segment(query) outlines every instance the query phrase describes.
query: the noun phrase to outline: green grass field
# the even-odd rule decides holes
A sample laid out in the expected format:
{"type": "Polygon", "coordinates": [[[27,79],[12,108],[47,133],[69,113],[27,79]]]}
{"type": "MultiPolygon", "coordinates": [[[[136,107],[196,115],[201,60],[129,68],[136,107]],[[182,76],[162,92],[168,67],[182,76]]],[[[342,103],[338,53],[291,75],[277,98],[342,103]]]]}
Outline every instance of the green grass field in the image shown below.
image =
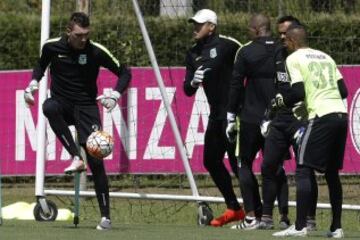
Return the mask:
{"type": "MultiPolygon", "coordinates": [[[[271,236],[272,231],[263,231],[259,230],[253,231],[244,231],[232,230],[226,227],[219,228],[201,227],[192,224],[186,225],[162,224],[151,223],[153,224],[127,224],[115,222],[112,230],[104,232],[95,230],[96,221],[88,221],[81,223],[76,229],[70,222],[56,222],[46,223],[30,221],[18,221],[10,220],[5,222],[0,228],[0,239],[7,240],[11,240],[24,239],[28,240],[49,239],[70,239],[83,240],[102,239],[111,240],[120,239],[147,240],[154,239],[159,240],[164,239],[178,240],[191,239],[196,240],[200,239],[213,240],[247,239],[251,240],[264,239],[277,239],[271,236]]],[[[307,239],[319,239],[324,238],[324,231],[311,232],[307,239]]],[[[360,239],[360,232],[352,231],[345,231],[346,238],[351,239],[360,239]]]]}
{"type": "MultiPolygon", "coordinates": [[[[0,228],[0,240],[24,239],[28,240],[37,239],[73,239],[80,240],[103,239],[109,240],[116,239],[165,239],[177,240],[184,239],[249,239],[253,240],[262,239],[276,239],[271,236],[274,231],[259,230],[255,231],[247,231],[231,230],[229,225],[221,228],[201,227],[196,225],[197,209],[197,204],[193,202],[134,200],[111,198],[111,214],[113,225],[113,230],[105,232],[97,231],[95,227],[100,219],[96,200],[92,198],[81,198],[80,223],[76,229],[71,221],[44,222],[12,220],[5,219],[3,224],[0,228]]],[[[186,179],[167,179],[166,183],[163,179],[151,179],[146,178],[139,181],[131,178],[111,178],[111,191],[166,193],[190,194],[186,179]]],[[[19,201],[24,201],[30,203],[35,201],[33,181],[21,178],[14,179],[4,179],[3,192],[3,206],[19,201]]],[[[360,211],[343,211],[343,228],[347,239],[360,239],[360,211]]],[[[352,203],[359,204],[360,190],[359,178],[344,178],[344,203],[350,204],[352,203]]],[[[318,209],[317,220],[318,231],[312,232],[307,239],[322,239],[329,226],[330,211],[318,209]]],[[[201,195],[219,195],[218,191],[214,188],[212,182],[205,178],[197,181],[201,195]]],[[[67,197],[49,196],[48,199],[54,201],[59,208],[73,209],[73,197],[67,197]]],[[[73,187],[70,180],[62,178],[47,179],[47,185],[57,188],[66,188],[73,187]]],[[[320,181],[319,202],[328,202],[326,186],[320,181]]],[[[225,204],[210,204],[215,216],[220,215],[225,208],[225,204]]],[[[294,188],[292,180],[290,180],[290,199],[294,200],[294,188]]],[[[295,209],[290,207],[290,220],[295,220],[295,209]]],[[[275,224],[278,220],[277,208],[274,212],[275,224]]],[[[235,187],[239,189],[234,181],[235,187]]]]}

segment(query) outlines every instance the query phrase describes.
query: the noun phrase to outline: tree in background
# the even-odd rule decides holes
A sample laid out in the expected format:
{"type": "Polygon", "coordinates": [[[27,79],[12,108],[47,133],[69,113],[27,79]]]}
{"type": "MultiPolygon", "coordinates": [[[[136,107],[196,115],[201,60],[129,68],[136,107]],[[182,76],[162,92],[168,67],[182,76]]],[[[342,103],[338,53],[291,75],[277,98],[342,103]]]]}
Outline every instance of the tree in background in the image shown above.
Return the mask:
{"type": "Polygon", "coordinates": [[[347,13],[351,13],[354,12],[355,8],[355,0],[342,0],[341,3],[342,7],[343,7],[345,12],[347,13]]]}
{"type": "Polygon", "coordinates": [[[312,9],[316,12],[332,12],[333,8],[333,5],[331,0],[311,0],[311,5],[312,9]]]}

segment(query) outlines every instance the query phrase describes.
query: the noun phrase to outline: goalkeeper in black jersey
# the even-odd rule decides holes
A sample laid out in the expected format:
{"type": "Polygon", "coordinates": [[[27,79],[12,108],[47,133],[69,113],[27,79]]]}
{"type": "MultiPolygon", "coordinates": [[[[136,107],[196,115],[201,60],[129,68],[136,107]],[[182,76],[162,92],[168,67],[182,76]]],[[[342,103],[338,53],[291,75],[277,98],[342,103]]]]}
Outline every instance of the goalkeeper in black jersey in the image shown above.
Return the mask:
{"type": "MultiPolygon", "coordinates": [[[[67,26],[66,34],[60,38],[48,40],[42,48],[41,55],[37,65],[33,68],[32,80],[25,91],[24,97],[27,104],[32,106],[34,103],[33,93],[38,89],[38,83],[42,78],[47,67],[50,66],[51,83],[50,90],[51,97],[46,100],[43,104],[43,113],[47,118],[52,129],[58,138],[73,158],[72,163],[64,171],[67,173],[86,171],[86,165],[80,155],[79,150],[76,146],[68,126],[73,124],[76,128],[79,144],[85,148],[87,138],[93,131],[101,128],[101,124],[97,100],[109,111],[116,107],[117,101],[128,85],[131,78],[131,73],[124,65],[120,65],[117,59],[103,46],[89,40],[90,28],[90,22],[88,16],[83,13],[77,12],[73,13],[67,26]],[[108,94],[97,97],[98,92],[96,82],[101,65],[119,77],[115,89],[108,94]]],[[[102,218],[100,223],[96,229],[107,229],[111,228],[109,207],[109,191],[108,182],[103,161],[96,159],[87,153],[86,155],[88,164],[92,172],[95,185],[95,190],[102,218]]]]}
{"type": "Polygon", "coordinates": [[[226,151],[228,154],[230,164],[235,175],[237,175],[237,167],[235,153],[235,145],[229,142],[225,136],[226,120],[226,107],[228,99],[230,78],[231,79],[235,55],[240,46],[239,42],[232,38],[216,34],[217,18],[216,13],[208,9],[204,9],[197,12],[189,21],[194,24],[194,38],[196,43],[188,52],[186,58],[186,74],[184,84],[184,91],[187,96],[191,96],[195,94],[201,84],[203,88],[210,106],[210,113],[208,125],[205,133],[204,154],[203,158],[205,168],[209,171],[210,175],[218,188],[224,197],[227,208],[224,214],[217,218],[212,220],[210,224],[216,227],[226,224],[232,221],[237,221],[243,219],[244,213],[236,198],[233,188],[231,177],[224,164],[223,159],[226,151]]]}
{"type": "MultiPolygon", "coordinates": [[[[244,222],[234,226],[237,229],[245,229],[250,230],[259,228],[259,223],[262,213],[262,205],[259,190],[259,185],[252,169],[254,159],[259,150],[264,148],[264,138],[260,131],[260,126],[266,109],[275,95],[275,88],[274,79],[275,75],[274,58],[276,51],[282,46],[271,36],[270,21],[268,17],[261,14],[251,16],[249,27],[249,35],[253,41],[241,48],[237,55],[234,67],[233,76],[230,86],[229,102],[227,119],[228,121],[228,126],[226,131],[228,136],[234,135],[236,110],[241,106],[240,119],[240,140],[239,175],[240,188],[243,199],[246,216],[244,222]]],[[[286,184],[286,177],[282,167],[278,175],[280,185],[286,184]]],[[[287,195],[288,191],[283,191],[281,195],[287,195]]]]}
{"type": "MultiPolygon", "coordinates": [[[[264,159],[262,165],[263,189],[263,216],[259,227],[265,229],[273,228],[273,223],[272,216],[274,204],[277,194],[281,189],[277,182],[281,181],[278,177],[279,166],[283,166],[284,157],[292,145],[295,154],[297,157],[297,141],[301,136],[304,130],[305,123],[301,116],[295,116],[292,108],[285,107],[277,108],[275,98],[273,101],[273,109],[269,110],[269,118],[264,121],[262,132],[266,135],[264,153],[264,159]]],[[[277,52],[275,59],[276,71],[276,94],[283,95],[290,91],[291,85],[285,69],[285,60],[289,53],[284,45],[277,52]]],[[[292,24],[300,24],[299,20],[292,16],[284,16],[277,20],[278,32],[283,45],[287,28],[292,24]]],[[[308,230],[315,230],[316,226],[315,220],[316,212],[316,203],[309,208],[307,223],[308,230]]],[[[288,209],[287,203],[285,208],[284,205],[280,211],[281,215],[280,228],[284,229],[288,227],[290,223],[287,217],[288,209]]],[[[313,195],[314,202],[316,202],[318,192],[316,182],[315,175],[313,175],[313,195]]],[[[298,103],[295,107],[296,113],[305,109],[303,103],[298,103]]],[[[288,194],[281,202],[288,203],[288,194]]],[[[285,177],[284,181],[286,181],[286,174],[282,176],[285,177]]]]}

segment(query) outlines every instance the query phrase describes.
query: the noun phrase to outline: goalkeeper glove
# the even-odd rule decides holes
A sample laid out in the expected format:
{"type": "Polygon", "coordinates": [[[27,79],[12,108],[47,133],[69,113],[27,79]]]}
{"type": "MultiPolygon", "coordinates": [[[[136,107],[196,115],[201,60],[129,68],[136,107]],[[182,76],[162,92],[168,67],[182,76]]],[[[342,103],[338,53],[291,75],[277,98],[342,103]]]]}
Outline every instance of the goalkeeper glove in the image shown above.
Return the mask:
{"type": "Polygon", "coordinates": [[[116,104],[121,95],[118,91],[111,90],[109,94],[104,94],[97,97],[96,100],[100,101],[101,105],[102,105],[106,108],[108,112],[111,112],[116,106],[116,104]]]}
{"type": "Polygon", "coordinates": [[[302,101],[297,103],[296,103],[292,109],[292,111],[295,117],[299,120],[303,120],[307,119],[308,115],[308,113],[304,102],[302,101]]]}
{"type": "Polygon", "coordinates": [[[271,121],[269,120],[266,121],[265,119],[264,122],[263,120],[260,126],[261,133],[263,137],[267,137],[270,131],[270,125],[271,121]]]}
{"type": "Polygon", "coordinates": [[[228,112],[227,115],[227,123],[226,132],[226,136],[231,143],[235,142],[236,138],[237,130],[236,126],[236,122],[235,117],[237,116],[233,113],[228,112]]]}
{"type": "Polygon", "coordinates": [[[277,109],[281,108],[285,106],[284,101],[282,94],[278,93],[277,95],[276,93],[275,99],[274,97],[271,101],[271,104],[273,109],[277,109]]]}
{"type": "Polygon", "coordinates": [[[210,70],[212,69],[210,68],[202,69],[203,66],[202,65],[195,71],[194,76],[191,82],[192,83],[190,83],[193,88],[198,88],[201,83],[202,85],[202,83],[204,79],[205,73],[210,70]]]}
{"type": "Polygon", "coordinates": [[[38,81],[33,79],[29,84],[27,88],[25,89],[24,94],[24,99],[27,107],[35,105],[34,104],[34,98],[33,94],[38,90],[38,81]]]}

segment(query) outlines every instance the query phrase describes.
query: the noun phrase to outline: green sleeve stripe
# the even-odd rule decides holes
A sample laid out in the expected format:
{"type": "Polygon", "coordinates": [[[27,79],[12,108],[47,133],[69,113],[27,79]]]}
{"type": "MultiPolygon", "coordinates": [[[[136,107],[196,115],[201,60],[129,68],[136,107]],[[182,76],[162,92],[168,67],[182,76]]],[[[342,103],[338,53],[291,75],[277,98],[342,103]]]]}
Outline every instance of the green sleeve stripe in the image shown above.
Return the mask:
{"type": "Polygon", "coordinates": [[[54,38],[45,40],[45,41],[41,48],[40,57],[42,56],[43,52],[43,47],[45,44],[55,42],[60,40],[62,38],[60,37],[56,37],[58,38],[54,38]]]}
{"type": "Polygon", "coordinates": [[[240,47],[237,51],[235,55],[234,62],[235,63],[238,57],[238,55],[242,47],[240,47]]]}
{"type": "Polygon", "coordinates": [[[46,40],[45,43],[53,42],[58,41],[62,38],[59,37],[58,38],[54,38],[46,40]]]}
{"type": "Polygon", "coordinates": [[[247,42],[247,43],[243,45],[243,47],[248,45],[252,43],[252,41],[251,41],[247,42]]]}
{"type": "Polygon", "coordinates": [[[113,61],[119,68],[120,64],[119,62],[111,53],[106,47],[96,42],[90,41],[91,43],[92,44],[104,51],[113,61]]]}
{"type": "Polygon", "coordinates": [[[237,51],[235,55],[234,63],[235,61],[236,63],[236,59],[238,58],[238,55],[241,49],[246,46],[250,44],[251,43],[253,42],[251,41],[247,42],[246,44],[242,45],[241,46],[237,51]]]}
{"type": "Polygon", "coordinates": [[[234,38],[233,38],[229,36],[221,35],[220,33],[219,37],[227,39],[232,41],[236,43],[241,47],[243,46],[239,41],[234,38]]]}

